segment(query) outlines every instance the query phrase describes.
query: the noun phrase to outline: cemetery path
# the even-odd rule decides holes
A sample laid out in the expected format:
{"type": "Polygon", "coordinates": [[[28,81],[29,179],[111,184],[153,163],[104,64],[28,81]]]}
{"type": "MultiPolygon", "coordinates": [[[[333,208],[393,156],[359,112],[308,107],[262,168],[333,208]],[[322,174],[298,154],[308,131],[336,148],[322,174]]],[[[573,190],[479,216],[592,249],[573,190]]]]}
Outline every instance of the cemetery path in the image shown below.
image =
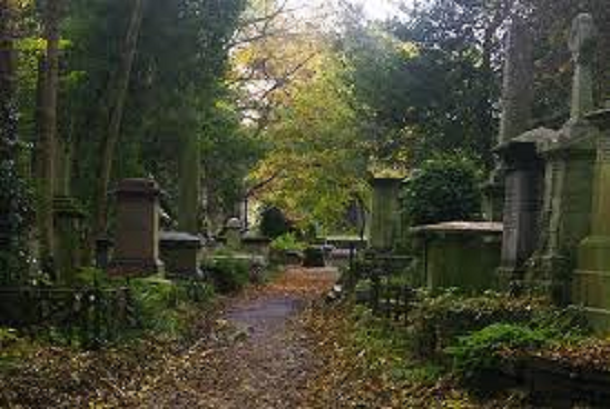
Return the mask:
{"type": "Polygon", "coordinates": [[[153,387],[145,388],[141,402],[143,407],[255,409],[271,408],[275,409],[304,407],[308,385],[315,376],[319,364],[313,351],[314,338],[299,319],[302,311],[329,291],[337,278],[336,269],[302,269],[288,269],[279,279],[268,285],[246,291],[244,295],[228,303],[215,324],[215,329],[209,338],[195,345],[177,362],[169,364],[153,387]]]}

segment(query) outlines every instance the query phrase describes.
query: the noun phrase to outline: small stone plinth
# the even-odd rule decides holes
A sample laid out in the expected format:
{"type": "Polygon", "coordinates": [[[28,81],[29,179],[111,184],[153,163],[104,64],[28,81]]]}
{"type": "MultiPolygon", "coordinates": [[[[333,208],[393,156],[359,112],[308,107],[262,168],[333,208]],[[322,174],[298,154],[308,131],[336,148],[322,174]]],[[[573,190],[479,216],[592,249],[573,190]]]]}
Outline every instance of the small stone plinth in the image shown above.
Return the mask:
{"type": "Polygon", "coordinates": [[[163,272],[163,264],[159,258],[159,200],[160,190],[155,181],[144,179],[126,179],[121,182],[115,193],[117,197],[116,212],[116,223],[114,256],[108,268],[109,276],[145,276],[163,272]]]}
{"type": "Polygon", "coordinates": [[[449,222],[440,224],[421,226],[410,229],[422,249],[420,257],[426,280],[427,286],[432,289],[456,287],[466,291],[479,292],[497,288],[497,278],[495,272],[500,264],[501,244],[503,224],[495,222],[449,222]]]}
{"type": "Polygon", "coordinates": [[[249,236],[247,235],[242,238],[242,242],[241,244],[244,251],[248,253],[257,254],[268,258],[270,253],[270,245],[272,240],[266,237],[260,236],[249,236]]]}
{"type": "Polygon", "coordinates": [[[199,268],[201,259],[201,251],[203,244],[200,237],[184,232],[170,232],[160,232],[160,250],[161,258],[165,266],[166,276],[170,277],[191,278],[202,278],[203,274],[199,268]]]}

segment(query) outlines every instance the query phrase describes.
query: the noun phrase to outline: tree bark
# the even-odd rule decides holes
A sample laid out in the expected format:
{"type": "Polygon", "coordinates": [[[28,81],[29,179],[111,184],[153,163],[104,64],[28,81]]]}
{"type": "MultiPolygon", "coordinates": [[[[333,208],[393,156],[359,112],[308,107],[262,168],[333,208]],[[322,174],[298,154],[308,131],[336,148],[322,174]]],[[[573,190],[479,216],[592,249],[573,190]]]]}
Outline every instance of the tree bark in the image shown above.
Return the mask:
{"type": "Polygon", "coordinates": [[[0,0],[0,117],[0,151],[3,159],[8,158],[12,147],[15,143],[16,135],[15,129],[16,125],[15,117],[13,96],[14,90],[14,54],[12,32],[11,28],[12,16],[12,12],[10,0],[0,0]]]}
{"type": "Polygon", "coordinates": [[[102,142],[101,151],[101,160],[98,173],[99,183],[96,193],[94,228],[94,235],[93,240],[106,232],[107,228],[108,193],[115,150],[120,134],[123,115],[134,61],[145,7],[146,0],[133,0],[133,6],[129,24],[122,46],[120,65],[115,73],[111,93],[109,100],[110,112],[108,120],[107,132],[102,142]]]}
{"type": "Polygon", "coordinates": [[[40,259],[43,264],[43,268],[49,271],[54,271],[54,235],[53,202],[55,191],[55,162],[57,131],[57,101],[59,77],[59,46],[60,36],[59,31],[60,9],[60,0],[48,0],[44,12],[44,34],[46,42],[46,53],[43,64],[40,95],[41,99],[40,110],[40,134],[39,138],[41,171],[38,180],[39,195],[38,216],[38,222],[40,246],[40,259]]]}

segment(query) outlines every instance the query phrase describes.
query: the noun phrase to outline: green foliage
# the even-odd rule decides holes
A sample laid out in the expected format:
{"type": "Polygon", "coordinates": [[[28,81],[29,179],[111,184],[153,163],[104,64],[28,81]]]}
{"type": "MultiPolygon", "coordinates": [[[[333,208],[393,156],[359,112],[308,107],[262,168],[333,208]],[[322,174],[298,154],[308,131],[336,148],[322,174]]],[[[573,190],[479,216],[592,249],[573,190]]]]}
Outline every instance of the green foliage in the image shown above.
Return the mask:
{"type": "Polygon", "coordinates": [[[133,279],[129,284],[135,304],[136,314],[142,328],[151,332],[172,336],[176,336],[185,331],[188,325],[184,311],[190,305],[209,301],[213,295],[213,291],[205,284],[188,281],[178,283],[160,278],[133,279]]]}
{"type": "Polygon", "coordinates": [[[446,352],[453,357],[455,372],[465,380],[471,380],[491,371],[497,371],[502,361],[501,352],[516,349],[524,351],[542,347],[549,342],[549,334],[542,330],[533,330],[527,326],[503,323],[497,323],[464,337],[459,338],[457,345],[447,348],[446,352]]]}
{"type": "Polygon", "coordinates": [[[462,157],[457,156],[434,159],[427,161],[406,180],[403,191],[403,211],[407,220],[413,225],[431,224],[446,221],[466,221],[475,219],[479,214],[481,207],[481,193],[479,187],[479,173],[475,165],[470,161],[462,157]]]}
{"type": "Polygon", "coordinates": [[[413,310],[409,315],[409,320],[412,331],[413,347],[418,355],[424,357],[437,357],[442,356],[444,348],[454,343],[459,337],[498,322],[513,323],[520,323],[529,322],[534,315],[534,311],[541,311],[551,309],[543,300],[528,298],[516,298],[506,294],[490,292],[474,297],[470,297],[448,290],[436,295],[424,293],[419,295],[419,299],[415,304],[413,310]]]}
{"type": "Polygon", "coordinates": [[[223,294],[237,292],[246,286],[249,282],[250,266],[248,261],[244,259],[235,258],[229,255],[219,255],[208,260],[202,265],[204,273],[208,275],[217,291],[223,294]]]}
{"type": "Polygon", "coordinates": [[[295,233],[286,233],[276,238],[271,242],[270,246],[272,250],[281,251],[288,251],[292,250],[301,251],[305,250],[306,244],[299,240],[297,238],[295,233]]]}
{"type": "Polygon", "coordinates": [[[274,206],[267,206],[261,210],[261,215],[260,230],[262,235],[269,238],[274,239],[287,234],[290,231],[291,227],[290,223],[282,211],[278,208],[274,206]]]}
{"type": "Polygon", "coordinates": [[[15,161],[8,159],[0,159],[0,213],[2,220],[0,220],[0,228],[7,242],[0,250],[0,284],[5,285],[22,283],[26,276],[28,265],[28,248],[26,236],[32,216],[31,197],[30,191],[17,171],[15,161]]]}

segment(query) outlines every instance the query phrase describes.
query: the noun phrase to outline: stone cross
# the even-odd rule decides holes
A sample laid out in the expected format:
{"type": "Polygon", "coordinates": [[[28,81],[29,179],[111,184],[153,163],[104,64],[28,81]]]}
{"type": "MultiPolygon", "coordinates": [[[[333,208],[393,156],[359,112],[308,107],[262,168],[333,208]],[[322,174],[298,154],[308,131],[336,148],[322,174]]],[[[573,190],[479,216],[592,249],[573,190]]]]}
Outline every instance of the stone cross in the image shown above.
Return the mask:
{"type": "Polygon", "coordinates": [[[592,15],[588,13],[581,13],[573,21],[569,42],[569,46],[575,66],[575,70],[573,82],[571,110],[571,120],[575,121],[583,118],[584,115],[592,111],[594,107],[593,96],[593,63],[597,33],[594,23],[592,15]]]}

